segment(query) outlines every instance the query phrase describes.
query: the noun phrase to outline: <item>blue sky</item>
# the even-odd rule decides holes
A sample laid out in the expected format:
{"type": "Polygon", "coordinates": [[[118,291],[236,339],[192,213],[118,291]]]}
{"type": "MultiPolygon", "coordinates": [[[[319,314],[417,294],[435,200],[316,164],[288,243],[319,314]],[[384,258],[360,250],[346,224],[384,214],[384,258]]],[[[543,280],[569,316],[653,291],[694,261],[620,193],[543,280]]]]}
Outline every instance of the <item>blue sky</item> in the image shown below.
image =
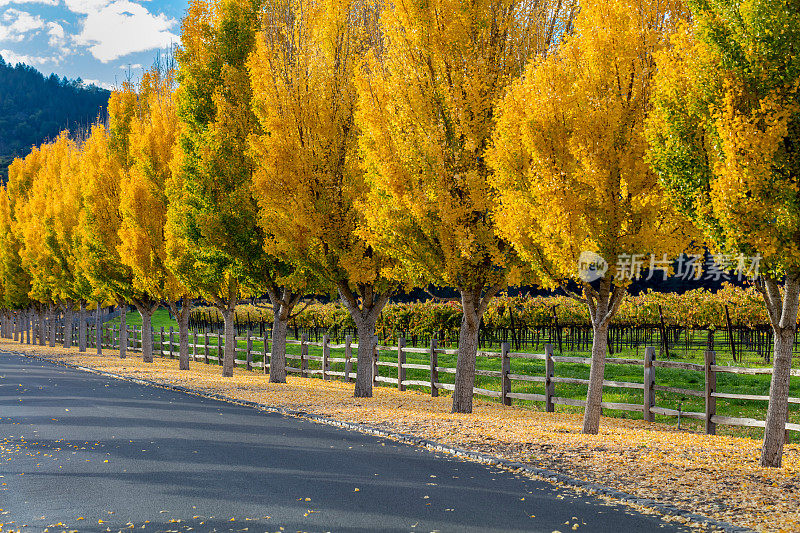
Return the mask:
{"type": "Polygon", "coordinates": [[[179,41],[180,23],[188,6],[188,0],[0,0],[0,54],[7,63],[27,63],[48,75],[52,72],[72,79],[80,77],[84,82],[111,88],[125,80],[128,71],[136,79],[152,64],[158,52],[179,41]]]}

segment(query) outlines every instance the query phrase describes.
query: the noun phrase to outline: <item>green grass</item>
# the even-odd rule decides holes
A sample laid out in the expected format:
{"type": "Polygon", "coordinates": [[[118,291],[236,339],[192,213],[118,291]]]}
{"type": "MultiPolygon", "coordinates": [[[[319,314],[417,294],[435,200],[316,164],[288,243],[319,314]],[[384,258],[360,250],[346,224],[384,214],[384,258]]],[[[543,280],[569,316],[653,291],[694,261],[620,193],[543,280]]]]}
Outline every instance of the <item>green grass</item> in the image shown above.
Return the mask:
{"type": "MultiPolygon", "coordinates": [[[[769,395],[770,375],[753,376],[717,373],[718,392],[754,395],[769,395]]],[[[704,387],[704,373],[687,370],[656,368],[656,384],[666,386],[702,391],[704,387]]],[[[717,415],[763,419],[766,413],[767,402],[717,399],[717,415]]],[[[704,412],[704,398],[656,391],[656,406],[698,412],[704,412]]],[[[608,364],[605,371],[606,380],[643,383],[643,366],[608,364]]],[[[642,390],[605,387],[603,400],[607,402],[638,404],[643,402],[642,390]]],[[[544,360],[511,359],[511,373],[544,376],[544,360]]],[[[175,329],[174,342],[178,343],[177,324],[163,308],[154,314],[152,322],[156,334],[154,340],[157,353],[162,326],[168,333],[170,325],[175,329]]],[[[589,365],[575,363],[555,362],[555,376],[588,379],[589,365]]],[[[586,385],[556,383],[554,395],[574,399],[586,399],[586,385]]],[[[718,426],[718,433],[759,438],[764,434],[760,428],[718,426]]],[[[512,392],[544,394],[544,384],[512,381],[512,392]]],[[[702,353],[675,349],[671,354],[671,359],[702,364],[702,353]]],[[[499,391],[501,386],[499,377],[476,376],[476,387],[499,391]]],[[[484,370],[500,370],[500,358],[478,357],[477,368],[484,370]]],[[[642,419],[642,413],[636,412],[605,409],[604,414],[621,418],[642,419]]],[[[427,370],[406,369],[406,379],[428,381],[430,376],[427,370]]],[[[406,353],[406,363],[429,365],[429,360],[426,354],[406,353]]],[[[641,359],[643,348],[616,352],[612,357],[641,359]]],[[[437,366],[455,368],[456,355],[439,354],[437,366]]],[[[718,364],[734,364],[722,343],[718,343],[718,364]]],[[[702,432],[702,421],[682,418],[682,426],[702,432]]],[[[379,375],[396,379],[397,367],[379,366],[379,375]]],[[[800,378],[792,377],[790,387],[790,396],[800,397],[800,378]]],[[[800,404],[790,404],[790,421],[800,423],[800,404]]],[[[380,351],[380,361],[396,363],[396,351],[380,351]]],[[[127,325],[141,327],[141,317],[135,312],[127,315],[127,325]]],[[[217,338],[215,333],[209,337],[209,355],[218,355],[217,338]]],[[[555,405],[556,411],[582,413],[581,407],[555,405]]],[[[439,382],[453,384],[454,374],[439,372],[439,382]]],[[[299,356],[301,349],[299,345],[287,344],[287,354],[299,356]]],[[[322,357],[322,347],[308,346],[309,355],[322,357]]],[[[515,401],[535,409],[544,410],[544,403],[515,401]]],[[[655,420],[669,424],[676,424],[676,418],[657,415],[655,420]]],[[[344,348],[331,349],[331,358],[344,358],[344,348]]],[[[344,363],[330,363],[331,371],[344,372],[344,363]]],[[[253,351],[263,351],[263,343],[254,336],[253,351]]],[[[321,369],[321,361],[308,360],[309,369],[321,369]]],[[[588,357],[587,352],[566,352],[558,355],[588,357]]],[[[789,442],[800,442],[800,435],[789,431],[789,442]]],[[[299,367],[299,359],[289,359],[288,366],[299,367]]],[[[198,358],[202,359],[205,349],[201,346],[197,348],[198,358]]],[[[499,346],[482,348],[486,351],[500,351],[499,346]]],[[[240,340],[237,346],[246,350],[246,341],[240,340]]],[[[426,387],[411,386],[408,388],[429,391],[426,387]]],[[[528,348],[522,351],[537,353],[543,351],[528,348]]],[[[355,369],[356,349],[353,353],[353,373],[355,369]]],[[[261,361],[261,355],[254,355],[254,361],[261,361]]],[[[793,366],[797,367],[800,363],[796,357],[793,366]]],[[[119,318],[110,323],[118,326],[119,318]]],[[[203,344],[202,335],[198,343],[203,344]]],[[[748,366],[754,366],[750,360],[748,366]]],[[[177,346],[174,351],[177,357],[177,346]]]]}
{"type": "MultiPolygon", "coordinates": [[[[164,327],[167,332],[172,325],[177,333],[178,327],[178,323],[170,317],[168,310],[160,308],[154,314],[151,320],[153,329],[160,332],[160,328],[164,327]]],[[[142,321],[140,314],[135,311],[133,312],[128,312],[126,316],[126,321],[127,325],[132,326],[141,327],[142,321]]],[[[106,323],[118,327],[120,323],[120,318],[116,318],[106,323]]]]}

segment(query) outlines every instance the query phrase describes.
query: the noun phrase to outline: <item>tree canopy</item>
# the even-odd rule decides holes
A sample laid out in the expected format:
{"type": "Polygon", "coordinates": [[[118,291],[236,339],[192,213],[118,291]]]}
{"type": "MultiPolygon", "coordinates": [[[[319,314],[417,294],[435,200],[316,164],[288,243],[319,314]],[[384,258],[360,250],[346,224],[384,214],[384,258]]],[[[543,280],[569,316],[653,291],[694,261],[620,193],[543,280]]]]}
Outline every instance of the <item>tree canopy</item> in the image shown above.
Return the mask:
{"type": "Polygon", "coordinates": [[[588,434],[598,431],[608,324],[616,312],[633,273],[624,271],[634,255],[662,257],[678,255],[688,245],[689,225],[673,209],[644,158],[647,146],[643,128],[650,106],[651,79],[655,73],[653,53],[663,47],[672,27],[687,16],[681,2],[614,0],[584,6],[575,20],[575,30],[553,54],[530,64],[522,78],[510,90],[503,103],[489,162],[496,170],[492,180],[500,195],[496,211],[498,229],[551,287],[572,280],[581,283],[583,295],[577,296],[589,306],[594,332],[593,358],[584,429],[588,434]],[[594,252],[597,263],[606,262],[608,269],[595,280],[582,278],[578,265],[587,252],[594,252]]]}
{"type": "Polygon", "coordinates": [[[800,289],[800,207],[797,184],[800,177],[800,62],[796,50],[800,37],[797,1],[765,0],[690,1],[695,21],[693,26],[686,25],[673,39],[674,46],[658,56],[658,77],[648,134],[651,146],[648,158],[681,211],[703,228],[707,238],[725,256],[759,257],[762,271],[757,287],[761,290],[775,334],[774,366],[761,462],[765,466],[780,466],[783,448],[791,356],[796,327],[800,289]]]}
{"type": "Polygon", "coordinates": [[[364,67],[358,83],[359,97],[358,122],[362,129],[361,146],[370,184],[367,199],[360,204],[368,223],[365,232],[370,243],[396,260],[390,274],[411,286],[425,286],[431,283],[454,286],[460,291],[464,317],[459,346],[459,374],[453,399],[453,411],[471,413],[478,326],[490,299],[507,285],[510,275],[519,278],[515,253],[504,239],[496,234],[491,214],[495,201],[488,182],[489,170],[485,159],[504,89],[519,75],[530,58],[551,50],[569,24],[577,6],[569,2],[522,2],[503,0],[482,0],[466,3],[453,0],[438,0],[430,2],[390,4],[381,17],[382,43],[364,67]]]}

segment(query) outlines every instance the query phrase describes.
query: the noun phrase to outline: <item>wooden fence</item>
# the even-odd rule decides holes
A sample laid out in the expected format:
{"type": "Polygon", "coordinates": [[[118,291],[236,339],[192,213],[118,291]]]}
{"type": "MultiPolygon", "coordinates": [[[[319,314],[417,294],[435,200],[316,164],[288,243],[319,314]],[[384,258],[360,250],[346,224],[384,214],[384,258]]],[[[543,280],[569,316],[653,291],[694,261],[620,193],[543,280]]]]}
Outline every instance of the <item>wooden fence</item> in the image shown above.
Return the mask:
{"type": "MultiPolygon", "coordinates": [[[[601,402],[605,409],[641,412],[645,421],[654,421],[654,415],[695,419],[703,422],[707,434],[715,434],[717,424],[738,426],[765,427],[764,420],[717,415],[717,400],[738,400],[767,402],[770,396],[726,393],[717,390],[717,376],[724,373],[744,375],[772,375],[772,368],[752,368],[718,365],[714,350],[706,350],[703,364],[657,359],[655,347],[646,347],[643,359],[607,358],[606,364],[642,367],[643,382],[604,381],[604,388],[641,390],[642,403],[601,402]],[[704,390],[658,385],[657,368],[686,370],[703,375],[704,390]],[[701,412],[681,411],[656,405],[656,391],[703,398],[705,409],[701,412]]],[[[503,343],[500,352],[478,351],[478,358],[497,370],[476,369],[476,375],[496,379],[497,390],[475,387],[473,395],[497,399],[505,405],[511,405],[513,400],[545,403],[545,411],[552,412],[555,405],[585,406],[585,400],[557,396],[557,384],[589,385],[587,379],[557,376],[557,363],[591,365],[591,358],[554,355],[551,344],[546,344],[543,353],[511,352],[509,343],[503,343]],[[544,373],[540,375],[512,373],[513,360],[536,360],[544,362],[544,373]],[[514,383],[537,383],[543,386],[544,394],[514,392],[514,383]]],[[[394,386],[403,391],[410,386],[427,389],[432,396],[438,396],[440,390],[454,390],[453,384],[440,381],[441,374],[455,374],[455,367],[440,365],[439,355],[456,355],[458,350],[439,348],[436,337],[431,339],[427,347],[407,347],[404,338],[399,338],[396,346],[378,345],[377,336],[372,365],[373,383],[394,386]],[[426,373],[426,379],[407,379],[407,370],[426,373]],[[406,362],[408,353],[428,360],[425,364],[406,362]],[[381,368],[390,368],[396,372],[396,376],[381,375],[381,368]],[[392,354],[392,360],[381,360],[382,354],[392,354]]],[[[287,345],[300,346],[300,354],[287,354],[287,372],[306,377],[318,376],[324,379],[340,378],[348,382],[355,378],[355,354],[358,348],[351,335],[346,336],[344,343],[334,344],[327,334],[319,342],[311,342],[304,333],[301,340],[287,339],[287,345]],[[333,357],[330,350],[344,350],[344,357],[333,357]],[[310,355],[309,347],[317,348],[321,355],[310,355]]],[[[265,335],[257,336],[248,331],[242,336],[237,336],[236,363],[251,371],[269,373],[270,339],[265,335]],[[263,350],[255,350],[253,346],[261,344],[263,350]]],[[[225,338],[221,333],[203,333],[192,331],[189,338],[190,360],[198,362],[222,364],[225,338]]],[[[117,326],[101,324],[98,332],[93,325],[87,328],[86,345],[99,353],[104,349],[119,349],[120,331],[117,326]]],[[[176,358],[179,350],[177,331],[171,328],[153,332],[153,350],[155,356],[176,358]]],[[[40,329],[31,324],[20,332],[4,326],[2,335],[22,342],[44,344],[54,336],[44,328],[40,329]],[[36,335],[43,330],[45,335],[36,335]]],[[[141,352],[141,327],[127,326],[127,349],[141,352]]],[[[63,343],[64,327],[57,325],[56,342],[63,343]]],[[[786,423],[786,431],[800,431],[800,423],[786,423]]],[[[76,328],[71,332],[76,345],[81,341],[76,328]]],[[[792,377],[800,377],[800,369],[791,369],[792,377]]],[[[789,403],[800,404],[800,398],[789,397],[789,403]]]]}

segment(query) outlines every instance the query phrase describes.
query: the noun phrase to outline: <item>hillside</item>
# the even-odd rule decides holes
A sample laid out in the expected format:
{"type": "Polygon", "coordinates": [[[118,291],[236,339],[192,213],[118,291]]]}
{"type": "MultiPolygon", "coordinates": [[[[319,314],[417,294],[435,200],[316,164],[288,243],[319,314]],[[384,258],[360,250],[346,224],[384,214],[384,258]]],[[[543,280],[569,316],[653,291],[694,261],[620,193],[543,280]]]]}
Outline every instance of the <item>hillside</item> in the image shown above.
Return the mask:
{"type": "Polygon", "coordinates": [[[99,116],[105,116],[109,92],[93,85],[87,86],[80,80],[69,80],[53,74],[47,77],[32,67],[23,64],[11,65],[0,58],[0,180],[4,183],[7,179],[7,168],[14,158],[26,155],[32,146],[53,138],[63,129],[77,129],[91,124],[99,116]]]}

